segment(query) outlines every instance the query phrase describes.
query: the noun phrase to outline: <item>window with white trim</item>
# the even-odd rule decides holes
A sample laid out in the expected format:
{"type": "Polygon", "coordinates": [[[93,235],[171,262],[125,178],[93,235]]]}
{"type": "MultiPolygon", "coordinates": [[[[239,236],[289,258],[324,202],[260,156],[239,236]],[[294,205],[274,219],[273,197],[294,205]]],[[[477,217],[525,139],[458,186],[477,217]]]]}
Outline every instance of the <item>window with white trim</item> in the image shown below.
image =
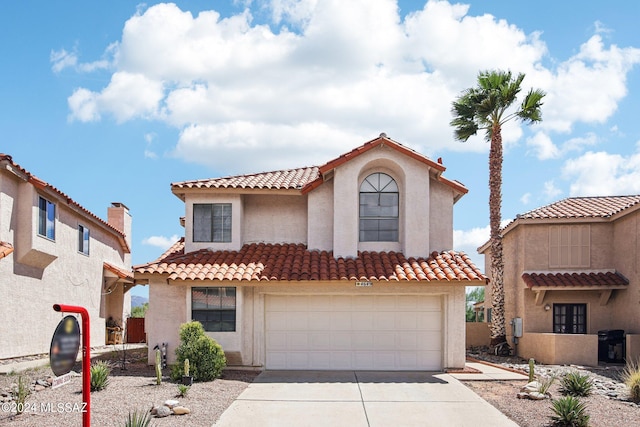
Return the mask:
{"type": "Polygon", "coordinates": [[[359,242],[397,242],[399,237],[399,196],[398,187],[395,180],[390,176],[384,173],[373,173],[365,178],[360,186],[359,199],[359,242]]]}
{"type": "Polygon", "coordinates": [[[212,204],[193,204],[193,242],[231,242],[232,238],[231,229],[232,221],[232,207],[231,203],[216,203],[212,204]]]}
{"type": "Polygon", "coordinates": [[[39,197],[39,209],[38,234],[51,240],[55,240],[55,229],[56,205],[52,202],[42,197],[39,197]]]}

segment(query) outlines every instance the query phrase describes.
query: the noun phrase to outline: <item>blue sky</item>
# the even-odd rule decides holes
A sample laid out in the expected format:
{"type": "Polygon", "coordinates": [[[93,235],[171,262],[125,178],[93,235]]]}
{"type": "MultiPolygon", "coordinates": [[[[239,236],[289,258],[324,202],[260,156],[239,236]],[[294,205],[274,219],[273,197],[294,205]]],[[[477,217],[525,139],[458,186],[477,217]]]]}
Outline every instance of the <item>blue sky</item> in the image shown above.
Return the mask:
{"type": "Polygon", "coordinates": [[[0,152],[12,155],[15,161],[104,219],[110,202],[124,202],[133,214],[133,263],[140,264],[154,259],[183,232],[178,220],[184,206],[170,191],[170,182],[322,164],[382,133],[435,159],[442,156],[448,178],[463,182],[470,190],[455,206],[455,249],[466,251],[482,266],[475,249],[488,238],[487,145],[480,136],[465,143],[454,142],[449,124],[451,103],[463,89],[474,85],[478,70],[497,68],[526,73],[523,88],[538,87],[547,92],[541,124],[529,128],[513,123],[504,128],[503,219],[569,196],[640,194],[640,128],[635,117],[640,109],[640,34],[637,30],[640,2],[565,1],[549,0],[530,2],[488,0],[467,2],[368,0],[177,1],[172,4],[118,0],[46,2],[26,1],[0,2],[0,47],[3,59],[0,71],[0,152]]]}

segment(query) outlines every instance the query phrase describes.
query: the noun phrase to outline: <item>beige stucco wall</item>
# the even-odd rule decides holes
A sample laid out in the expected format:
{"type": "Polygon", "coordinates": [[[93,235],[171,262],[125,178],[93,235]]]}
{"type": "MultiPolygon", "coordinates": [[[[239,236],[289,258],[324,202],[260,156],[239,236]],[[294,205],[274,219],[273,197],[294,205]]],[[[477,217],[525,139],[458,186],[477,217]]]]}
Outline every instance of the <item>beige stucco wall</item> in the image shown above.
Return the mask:
{"type": "Polygon", "coordinates": [[[453,248],[453,210],[454,206],[453,201],[454,195],[453,190],[449,186],[437,181],[432,180],[429,188],[430,192],[429,195],[430,200],[429,205],[429,252],[435,251],[439,252],[453,248]]]}
{"type": "Polygon", "coordinates": [[[486,322],[465,322],[465,329],[466,333],[465,338],[465,346],[466,348],[482,346],[489,346],[490,342],[490,330],[489,328],[490,324],[486,322]]]}
{"type": "Polygon", "coordinates": [[[640,334],[626,334],[626,358],[627,362],[640,363],[640,334]]]}
{"type": "MultiPolygon", "coordinates": [[[[130,268],[129,254],[125,254],[116,236],[86,216],[69,207],[65,200],[58,200],[53,194],[42,194],[56,205],[56,215],[55,242],[37,235],[38,193],[32,186],[7,173],[0,173],[0,240],[12,243],[16,250],[6,258],[0,259],[0,286],[3,308],[0,312],[0,336],[3,344],[0,348],[0,359],[35,354],[48,353],[53,332],[64,315],[53,310],[53,304],[79,305],[86,308],[89,312],[91,325],[91,346],[100,346],[105,344],[105,321],[104,314],[106,305],[112,306],[107,295],[102,293],[103,265],[105,261],[125,269],[130,268]],[[90,256],[78,252],[78,224],[84,225],[90,229],[90,256]],[[39,262],[48,256],[52,257],[49,263],[39,262]],[[44,256],[30,256],[39,251],[44,256]]],[[[123,306],[115,309],[115,317],[123,317],[123,306]]],[[[120,290],[119,301],[128,301],[120,290]]]]}
{"type": "MultiPolygon", "coordinates": [[[[352,283],[340,283],[322,282],[311,285],[307,283],[292,283],[276,284],[272,282],[261,286],[250,286],[236,282],[214,282],[198,282],[196,286],[237,286],[237,332],[207,333],[221,344],[225,352],[232,354],[234,360],[239,361],[246,366],[265,367],[265,324],[264,303],[266,295],[283,294],[425,294],[442,296],[443,306],[443,367],[464,367],[465,359],[465,330],[464,323],[465,287],[448,285],[440,286],[431,284],[427,285],[409,284],[377,286],[358,288],[352,283]]],[[[168,284],[162,280],[150,281],[149,294],[149,310],[146,324],[149,343],[149,364],[154,363],[155,357],[152,347],[159,343],[167,342],[169,346],[168,363],[176,362],[175,349],[180,344],[178,331],[181,324],[190,320],[190,285],[168,284]],[[166,305],[166,301],[184,302],[166,305]]]]}
{"type": "Polygon", "coordinates": [[[334,220],[333,222],[334,203],[333,190],[334,180],[329,180],[308,194],[307,224],[308,228],[308,250],[321,250],[329,251],[333,250],[333,240],[334,232],[333,228],[334,220]]]}
{"type": "Polygon", "coordinates": [[[296,195],[289,196],[283,195],[250,195],[243,195],[244,216],[242,225],[243,243],[265,242],[280,243],[284,242],[291,243],[307,243],[307,197],[296,195]]]}
{"type": "Polygon", "coordinates": [[[592,335],[563,334],[541,333],[526,333],[523,337],[519,339],[519,354],[527,358],[534,358],[536,362],[547,364],[573,364],[589,366],[597,366],[598,362],[598,335],[592,335]]]}

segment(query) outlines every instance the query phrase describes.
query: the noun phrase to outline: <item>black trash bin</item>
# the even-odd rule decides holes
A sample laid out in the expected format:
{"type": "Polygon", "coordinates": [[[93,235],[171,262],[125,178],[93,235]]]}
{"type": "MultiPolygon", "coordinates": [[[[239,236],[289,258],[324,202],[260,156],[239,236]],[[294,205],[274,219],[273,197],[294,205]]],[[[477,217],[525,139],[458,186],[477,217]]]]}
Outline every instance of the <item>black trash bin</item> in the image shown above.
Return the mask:
{"type": "Polygon", "coordinates": [[[618,362],[623,362],[624,356],[624,330],[615,329],[617,330],[602,330],[598,331],[598,361],[613,363],[618,362]],[[621,345],[622,350],[617,352],[616,351],[616,346],[621,345]]]}

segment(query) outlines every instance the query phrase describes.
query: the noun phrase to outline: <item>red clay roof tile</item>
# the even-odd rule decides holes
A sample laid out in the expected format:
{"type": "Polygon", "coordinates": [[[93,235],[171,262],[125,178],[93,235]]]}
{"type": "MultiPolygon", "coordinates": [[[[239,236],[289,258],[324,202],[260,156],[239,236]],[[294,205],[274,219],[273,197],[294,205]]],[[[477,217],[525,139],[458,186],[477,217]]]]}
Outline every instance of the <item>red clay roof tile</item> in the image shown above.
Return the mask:
{"type": "Polygon", "coordinates": [[[474,285],[485,285],[487,279],[466,254],[454,251],[434,252],[427,258],[405,258],[403,254],[394,252],[360,252],[357,258],[334,258],[332,252],[322,251],[309,251],[304,244],[271,244],[257,243],[244,245],[240,251],[213,251],[205,249],[184,254],[184,239],[182,239],[156,261],[134,267],[134,274],[158,274],[167,275],[169,280],[224,280],[247,281],[424,281],[441,281],[450,282],[457,281],[474,282],[474,285]]]}
{"type": "Polygon", "coordinates": [[[522,277],[527,287],[532,289],[544,287],[549,288],[560,288],[569,290],[572,288],[594,288],[621,287],[626,286],[630,283],[625,277],[616,272],[610,271],[606,272],[582,272],[564,273],[560,272],[556,273],[524,273],[522,277]]]}
{"type": "Polygon", "coordinates": [[[579,197],[567,198],[540,208],[518,215],[518,219],[537,219],[560,218],[608,218],[619,212],[640,204],[640,195],[632,195],[628,196],[579,197]]]}
{"type": "Polygon", "coordinates": [[[111,272],[117,276],[121,279],[127,279],[133,281],[134,277],[133,275],[133,271],[126,270],[106,262],[103,263],[103,268],[111,272]]]}
{"type": "Polygon", "coordinates": [[[8,242],[0,241],[0,259],[5,257],[12,253],[14,250],[13,246],[9,243],[8,242]]]}

